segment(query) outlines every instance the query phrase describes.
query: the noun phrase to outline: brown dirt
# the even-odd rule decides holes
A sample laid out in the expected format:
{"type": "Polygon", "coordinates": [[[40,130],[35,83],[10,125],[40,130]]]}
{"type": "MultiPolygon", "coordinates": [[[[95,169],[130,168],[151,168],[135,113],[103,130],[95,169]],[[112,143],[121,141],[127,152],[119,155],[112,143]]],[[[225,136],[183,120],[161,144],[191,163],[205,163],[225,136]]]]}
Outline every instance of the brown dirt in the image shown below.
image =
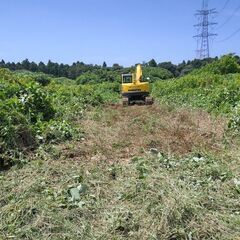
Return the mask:
{"type": "Polygon", "coordinates": [[[140,156],[145,152],[152,148],[156,148],[161,152],[165,154],[178,155],[185,155],[193,152],[210,151],[217,152],[223,149],[222,143],[224,134],[225,122],[222,118],[214,118],[204,111],[192,111],[188,109],[184,109],[174,110],[168,107],[155,105],[151,106],[131,106],[123,108],[122,106],[116,105],[112,106],[107,106],[102,110],[89,112],[85,118],[79,123],[80,127],[85,133],[85,137],[82,141],[72,145],[70,147],[65,145],[63,150],[65,153],[66,158],[83,159],[90,160],[94,162],[100,160],[105,160],[114,162],[121,161],[127,161],[135,156],[140,156]]]}

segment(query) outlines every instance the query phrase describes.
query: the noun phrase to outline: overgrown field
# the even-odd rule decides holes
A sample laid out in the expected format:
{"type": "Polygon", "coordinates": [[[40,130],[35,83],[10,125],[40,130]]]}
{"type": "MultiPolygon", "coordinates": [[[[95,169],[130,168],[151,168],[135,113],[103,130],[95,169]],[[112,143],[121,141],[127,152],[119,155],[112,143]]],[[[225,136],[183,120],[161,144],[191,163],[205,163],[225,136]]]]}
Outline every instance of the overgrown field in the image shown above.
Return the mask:
{"type": "MultiPolygon", "coordinates": [[[[155,75],[152,92],[158,101],[152,106],[132,106],[124,108],[119,105],[119,81],[96,81],[96,74],[85,73],[94,79],[88,83],[84,77],[73,80],[23,71],[13,72],[0,68],[0,187],[0,239],[170,239],[219,239],[238,240],[240,236],[240,151],[239,143],[240,117],[239,107],[240,99],[239,89],[240,85],[239,65],[233,57],[228,56],[205,67],[179,79],[159,81],[159,76],[155,75]]],[[[148,68],[146,75],[162,72],[148,68]]],[[[105,75],[102,70],[101,79],[105,75]]]]}
{"type": "Polygon", "coordinates": [[[160,101],[181,106],[182,105],[205,109],[209,112],[220,115],[224,115],[230,118],[229,127],[238,134],[240,129],[240,117],[239,119],[240,111],[240,67],[234,57],[230,56],[226,56],[217,61],[216,61],[199,70],[197,70],[179,79],[164,81],[159,81],[154,84],[153,89],[153,93],[160,101]]]}
{"type": "Polygon", "coordinates": [[[115,83],[104,83],[92,85],[78,85],[74,82],[67,79],[58,79],[52,78],[46,75],[25,73],[13,73],[6,69],[0,69],[0,134],[0,165],[8,166],[17,162],[20,163],[22,155],[38,147],[43,144],[48,144],[72,139],[81,135],[81,129],[74,127],[76,120],[81,119],[89,107],[95,107],[105,103],[110,103],[118,101],[119,95],[119,84],[115,83]]]}

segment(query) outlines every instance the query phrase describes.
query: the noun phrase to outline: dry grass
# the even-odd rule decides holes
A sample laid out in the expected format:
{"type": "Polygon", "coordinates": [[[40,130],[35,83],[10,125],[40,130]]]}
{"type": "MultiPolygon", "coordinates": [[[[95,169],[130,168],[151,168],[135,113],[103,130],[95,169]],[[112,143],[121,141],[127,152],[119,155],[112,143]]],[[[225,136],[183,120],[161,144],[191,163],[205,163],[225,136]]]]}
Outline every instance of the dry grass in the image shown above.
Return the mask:
{"type": "MultiPolygon", "coordinates": [[[[197,151],[210,151],[218,152],[223,150],[223,146],[225,122],[221,117],[215,119],[205,112],[182,109],[176,111],[172,111],[168,107],[155,105],[156,106],[132,106],[127,108],[117,107],[107,108],[90,112],[80,124],[86,135],[85,141],[77,146],[79,150],[85,151],[83,155],[90,152],[90,156],[95,155],[100,155],[109,160],[114,160],[131,159],[133,156],[140,155],[151,148],[156,148],[161,152],[165,154],[184,155],[197,151]]],[[[79,156],[79,152],[76,154],[79,156]]]]}

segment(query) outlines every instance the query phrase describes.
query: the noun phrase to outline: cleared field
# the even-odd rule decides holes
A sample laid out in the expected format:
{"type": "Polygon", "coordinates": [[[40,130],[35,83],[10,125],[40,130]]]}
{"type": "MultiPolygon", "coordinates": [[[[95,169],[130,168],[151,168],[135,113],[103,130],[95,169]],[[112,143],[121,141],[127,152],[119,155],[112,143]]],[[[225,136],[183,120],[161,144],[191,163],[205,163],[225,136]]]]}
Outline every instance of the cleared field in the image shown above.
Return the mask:
{"type": "Polygon", "coordinates": [[[226,135],[225,131],[226,125],[224,118],[214,118],[204,111],[193,111],[183,108],[177,110],[168,106],[161,106],[156,104],[152,106],[133,106],[126,108],[118,106],[111,106],[95,108],[87,113],[77,124],[83,133],[83,137],[77,141],[72,141],[62,144],[39,148],[31,157],[22,168],[15,166],[9,171],[0,173],[1,190],[0,195],[0,238],[5,239],[239,239],[240,233],[240,205],[239,201],[240,185],[240,160],[238,143],[226,135]],[[77,194],[72,193],[78,188],[77,194]]]}

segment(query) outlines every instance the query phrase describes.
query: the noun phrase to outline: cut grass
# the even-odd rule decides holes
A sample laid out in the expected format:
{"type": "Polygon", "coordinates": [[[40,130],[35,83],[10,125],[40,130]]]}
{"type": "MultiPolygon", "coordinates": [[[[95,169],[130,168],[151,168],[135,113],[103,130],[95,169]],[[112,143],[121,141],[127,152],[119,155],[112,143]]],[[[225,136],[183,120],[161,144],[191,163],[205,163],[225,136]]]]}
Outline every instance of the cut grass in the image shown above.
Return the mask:
{"type": "Polygon", "coordinates": [[[160,106],[144,107],[135,106],[127,108],[108,108],[93,110],[79,123],[85,134],[84,139],[79,142],[71,142],[46,149],[39,149],[34,160],[20,168],[14,167],[9,171],[1,173],[0,178],[1,189],[0,196],[0,239],[183,239],[238,239],[240,232],[240,205],[239,201],[240,187],[239,149],[232,145],[226,150],[224,133],[225,123],[223,119],[214,119],[204,112],[190,111],[186,109],[176,110],[160,106]],[[80,185],[88,187],[86,193],[80,195],[80,201],[71,201],[69,189],[80,185]],[[156,150],[149,152],[153,146],[156,150]]]}

